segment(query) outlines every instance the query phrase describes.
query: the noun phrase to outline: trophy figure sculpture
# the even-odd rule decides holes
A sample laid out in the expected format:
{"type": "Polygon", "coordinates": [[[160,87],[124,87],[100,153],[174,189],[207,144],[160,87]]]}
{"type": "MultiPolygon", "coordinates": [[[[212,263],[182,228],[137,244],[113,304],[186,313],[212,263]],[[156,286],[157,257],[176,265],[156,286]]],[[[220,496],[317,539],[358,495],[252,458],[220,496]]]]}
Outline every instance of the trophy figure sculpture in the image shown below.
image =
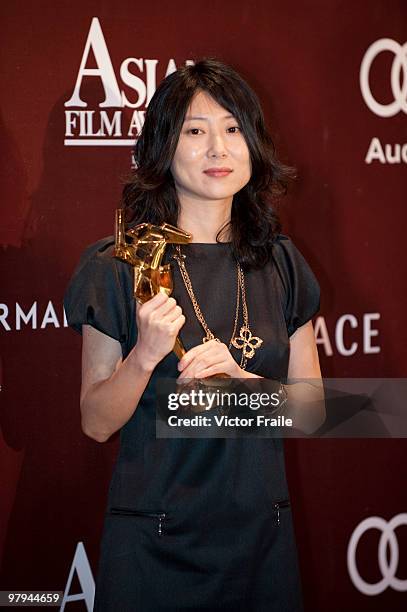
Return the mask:
{"type": "MultiPolygon", "coordinates": [[[[148,223],[142,223],[126,231],[123,216],[123,209],[119,208],[116,212],[115,223],[115,246],[113,256],[132,265],[134,272],[134,297],[140,304],[144,303],[160,292],[170,295],[173,289],[173,282],[170,264],[161,265],[162,258],[167,244],[186,244],[192,239],[192,235],[172,225],[165,223],[159,226],[148,223]]],[[[173,350],[180,360],[185,353],[185,348],[177,335],[173,350]]]]}

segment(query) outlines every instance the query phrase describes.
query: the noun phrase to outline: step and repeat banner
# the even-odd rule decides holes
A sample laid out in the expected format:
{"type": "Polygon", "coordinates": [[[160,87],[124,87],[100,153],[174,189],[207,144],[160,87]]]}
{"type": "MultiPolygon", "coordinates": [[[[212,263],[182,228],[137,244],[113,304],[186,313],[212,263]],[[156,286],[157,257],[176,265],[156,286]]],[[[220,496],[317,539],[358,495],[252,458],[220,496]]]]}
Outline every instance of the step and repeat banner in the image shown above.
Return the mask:
{"type": "MultiPolygon", "coordinates": [[[[43,590],[64,592],[63,609],[91,610],[103,517],[111,471],[118,448],[118,435],[101,445],[81,432],[79,404],[81,337],[67,326],[61,299],[84,246],[113,233],[114,211],[119,203],[124,178],[131,165],[131,147],[141,129],[148,104],[159,82],[179,66],[206,56],[216,57],[234,66],[258,93],[280,158],[297,169],[298,177],[279,208],[285,229],[308,260],[321,284],[321,310],[314,322],[323,376],[340,378],[407,377],[407,328],[406,324],[407,4],[402,0],[359,2],[284,2],[280,0],[239,1],[222,3],[100,1],[84,0],[78,4],[62,0],[2,4],[1,192],[0,391],[0,511],[1,590],[43,590]]],[[[405,439],[286,440],[287,467],[303,582],[306,611],[407,609],[407,443],[405,439]]]]}

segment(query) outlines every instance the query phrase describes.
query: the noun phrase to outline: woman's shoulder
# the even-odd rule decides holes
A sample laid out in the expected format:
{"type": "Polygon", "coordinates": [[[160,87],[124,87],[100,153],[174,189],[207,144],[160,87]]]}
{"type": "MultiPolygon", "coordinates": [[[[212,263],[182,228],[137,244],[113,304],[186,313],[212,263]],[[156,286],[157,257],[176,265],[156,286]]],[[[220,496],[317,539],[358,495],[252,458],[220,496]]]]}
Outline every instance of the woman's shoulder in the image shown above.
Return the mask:
{"type": "Polygon", "coordinates": [[[309,263],[290,237],[284,234],[277,234],[273,242],[272,258],[284,289],[285,297],[285,313],[289,335],[311,318],[320,310],[320,288],[319,283],[309,263]]]}
{"type": "Polygon", "coordinates": [[[274,238],[272,242],[271,257],[273,265],[275,266],[282,280],[285,286],[287,281],[286,279],[287,275],[294,262],[296,248],[291,238],[287,234],[279,233],[274,236],[274,238]]]}
{"type": "Polygon", "coordinates": [[[290,236],[280,233],[274,237],[272,244],[272,257],[278,268],[282,271],[288,273],[293,273],[295,270],[310,267],[303,254],[296,244],[296,243],[290,236]]]}
{"type": "Polygon", "coordinates": [[[272,242],[273,248],[277,250],[278,249],[286,250],[291,248],[295,245],[291,237],[286,234],[281,233],[277,233],[274,237],[272,242]]]}
{"type": "Polygon", "coordinates": [[[86,246],[82,253],[64,293],[64,306],[68,323],[72,328],[81,333],[83,324],[88,324],[123,343],[128,338],[130,315],[128,311],[132,304],[132,277],[130,266],[114,256],[115,236],[106,236],[86,246]]]}
{"type": "Polygon", "coordinates": [[[127,279],[129,275],[129,264],[116,257],[114,253],[115,243],[115,239],[114,235],[110,235],[101,238],[89,244],[82,250],[76,267],[75,272],[86,270],[91,277],[96,271],[105,274],[118,274],[121,280],[127,279]]]}
{"type": "Polygon", "coordinates": [[[113,253],[115,241],[113,235],[109,235],[101,238],[87,245],[83,250],[80,256],[80,261],[88,261],[94,259],[98,261],[110,261],[111,258],[113,258],[113,253]]]}

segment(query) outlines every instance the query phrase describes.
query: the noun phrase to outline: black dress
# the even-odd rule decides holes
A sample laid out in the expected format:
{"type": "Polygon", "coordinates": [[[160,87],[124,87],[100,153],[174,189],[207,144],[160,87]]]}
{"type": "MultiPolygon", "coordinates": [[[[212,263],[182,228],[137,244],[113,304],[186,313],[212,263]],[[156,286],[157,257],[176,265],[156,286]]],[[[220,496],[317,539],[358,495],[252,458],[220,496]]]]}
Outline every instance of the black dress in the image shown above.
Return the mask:
{"type": "MultiPolygon", "coordinates": [[[[289,612],[302,610],[300,576],[285,472],[283,443],[280,439],[261,438],[169,439],[155,438],[156,378],[178,377],[177,357],[172,352],[158,364],[133,415],[120,431],[120,448],[109,490],[96,584],[95,611],[156,612],[162,610],[231,610],[289,612]],[[278,521],[272,504],[283,501],[278,521]]],[[[289,358],[289,336],[319,311],[319,285],[305,259],[287,236],[278,235],[273,246],[273,257],[263,269],[246,272],[245,279],[250,328],[264,341],[245,369],[267,378],[286,378],[289,358]]],[[[80,333],[82,324],[89,324],[120,342],[124,360],[136,342],[137,336],[132,270],[129,265],[112,257],[114,238],[110,236],[90,245],[84,252],[66,291],[64,304],[69,325],[80,333]]],[[[193,244],[182,246],[195,294],[209,327],[224,343],[229,344],[234,322],[236,293],[236,266],[229,244],[193,244]]],[[[174,296],[183,309],[187,321],[179,334],[187,350],[202,342],[203,331],[196,317],[174,260],[174,296]]],[[[239,363],[241,351],[231,348],[232,355],[239,363]]],[[[169,262],[173,250],[169,246],[164,260],[169,262]]]]}

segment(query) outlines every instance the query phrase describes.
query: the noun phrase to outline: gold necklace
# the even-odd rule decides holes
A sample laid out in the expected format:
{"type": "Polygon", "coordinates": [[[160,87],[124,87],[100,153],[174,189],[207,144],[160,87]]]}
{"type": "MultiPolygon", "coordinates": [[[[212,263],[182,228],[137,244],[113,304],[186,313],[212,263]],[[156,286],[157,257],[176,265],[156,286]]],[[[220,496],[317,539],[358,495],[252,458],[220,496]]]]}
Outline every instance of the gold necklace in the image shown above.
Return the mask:
{"type": "MultiPolygon", "coordinates": [[[[238,261],[237,264],[237,288],[236,305],[234,325],[232,335],[228,347],[230,351],[232,345],[236,348],[242,351],[240,363],[240,368],[245,369],[247,364],[247,360],[253,357],[257,348],[260,347],[263,341],[260,337],[253,336],[249,326],[244,277],[244,273],[238,261]],[[243,321],[243,325],[240,329],[239,336],[236,335],[237,324],[239,315],[240,305],[240,294],[242,299],[243,321]]],[[[180,245],[175,245],[176,253],[172,257],[177,261],[184,284],[193,306],[197,318],[207,335],[202,340],[203,343],[213,339],[220,341],[209,328],[203,315],[196,298],[193,290],[191,280],[185,266],[185,260],[186,256],[182,253],[180,245]]]]}

